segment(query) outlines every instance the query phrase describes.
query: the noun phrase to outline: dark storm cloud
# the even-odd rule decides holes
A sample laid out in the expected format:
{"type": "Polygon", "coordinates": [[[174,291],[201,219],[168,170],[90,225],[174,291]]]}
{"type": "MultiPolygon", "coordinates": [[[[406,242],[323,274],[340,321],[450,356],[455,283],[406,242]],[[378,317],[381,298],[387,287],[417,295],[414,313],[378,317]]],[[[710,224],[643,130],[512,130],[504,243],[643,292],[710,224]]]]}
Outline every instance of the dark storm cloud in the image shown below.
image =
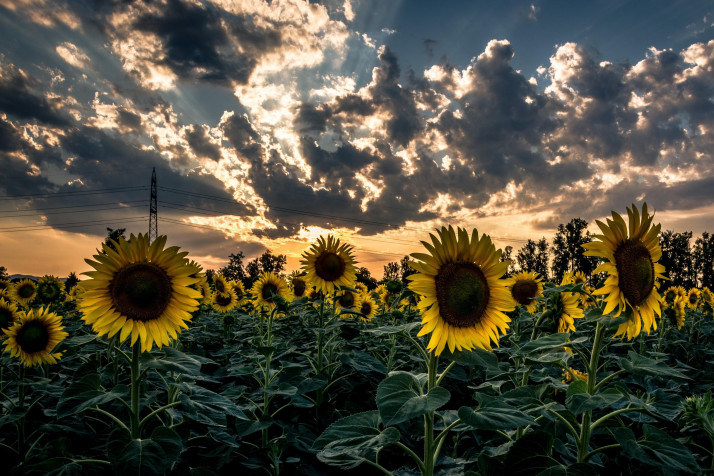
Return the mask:
{"type": "Polygon", "coordinates": [[[141,126],[141,118],[139,115],[127,110],[121,107],[118,111],[117,123],[121,126],[129,130],[138,131],[141,126]]]}
{"type": "Polygon", "coordinates": [[[61,127],[69,125],[70,121],[62,112],[57,101],[50,100],[42,94],[43,86],[14,65],[0,66],[2,73],[0,77],[0,110],[12,117],[24,120],[35,120],[44,124],[61,127]]]}
{"type": "Polygon", "coordinates": [[[186,129],[185,134],[186,139],[193,152],[200,157],[206,157],[216,161],[220,160],[221,155],[219,146],[210,141],[205,127],[198,125],[191,125],[186,129]]]}

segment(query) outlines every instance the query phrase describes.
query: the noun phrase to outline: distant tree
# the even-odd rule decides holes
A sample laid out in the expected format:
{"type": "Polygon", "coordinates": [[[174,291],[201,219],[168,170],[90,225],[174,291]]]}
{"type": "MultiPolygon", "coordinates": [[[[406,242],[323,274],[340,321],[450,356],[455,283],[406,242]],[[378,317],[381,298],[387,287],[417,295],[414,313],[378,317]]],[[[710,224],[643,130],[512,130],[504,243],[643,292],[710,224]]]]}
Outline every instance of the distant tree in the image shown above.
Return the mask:
{"type": "Polygon", "coordinates": [[[512,259],[513,247],[511,246],[506,246],[504,249],[502,254],[499,260],[501,262],[509,261],[511,262],[505,273],[504,277],[510,277],[514,273],[515,269],[513,258],[512,259]]]}
{"type": "Polygon", "coordinates": [[[390,262],[384,266],[384,270],[383,277],[381,282],[386,282],[392,280],[398,280],[400,275],[400,268],[398,262],[390,262]]]}
{"type": "Polygon", "coordinates": [[[205,272],[206,278],[208,282],[209,283],[213,283],[213,277],[216,273],[217,272],[213,269],[207,269],[205,272]]]}
{"type": "Polygon", "coordinates": [[[236,254],[230,254],[229,259],[228,265],[224,267],[219,269],[219,273],[225,277],[230,280],[244,280],[246,277],[246,271],[244,268],[243,263],[244,255],[242,251],[240,251],[236,254]]]}
{"type": "Polygon", "coordinates": [[[417,272],[409,264],[410,260],[410,256],[404,256],[399,263],[399,268],[400,278],[403,285],[407,285],[408,283],[407,277],[417,272]]]}
{"type": "Polygon", "coordinates": [[[690,248],[690,241],[692,237],[692,232],[688,232],[676,233],[670,230],[660,233],[660,245],[662,253],[659,263],[665,267],[665,274],[670,280],[665,282],[665,287],[674,286],[683,286],[687,288],[694,286],[695,276],[693,265],[692,254],[690,248]]]}
{"type": "Polygon", "coordinates": [[[518,266],[521,271],[532,271],[540,274],[542,278],[547,280],[549,276],[548,268],[549,270],[549,244],[544,236],[537,242],[529,239],[523,247],[517,252],[515,260],[518,266]]]}
{"type": "Polygon", "coordinates": [[[74,272],[71,272],[67,278],[66,279],[64,284],[65,288],[65,291],[68,292],[75,286],[79,283],[79,279],[78,278],[74,272]]]}
{"type": "Polygon", "coordinates": [[[696,271],[699,287],[707,287],[714,291],[714,235],[707,232],[703,232],[702,236],[696,239],[693,249],[692,254],[694,269],[696,271]]]}
{"type": "Polygon", "coordinates": [[[557,232],[553,240],[553,261],[552,268],[554,281],[560,280],[566,271],[582,271],[589,277],[597,266],[598,259],[593,257],[584,256],[585,249],[581,246],[592,240],[591,234],[586,230],[588,222],[580,218],[573,218],[567,225],[559,224],[557,232]]]}
{"type": "Polygon", "coordinates": [[[116,248],[113,242],[118,242],[120,237],[125,239],[125,233],[126,229],[122,228],[114,229],[107,227],[107,237],[104,242],[104,244],[116,252],[116,248]]]}
{"type": "Polygon", "coordinates": [[[4,266],[0,266],[0,279],[7,279],[8,277],[7,268],[4,266]]]}
{"type": "Polygon", "coordinates": [[[370,291],[376,288],[378,284],[376,279],[371,276],[371,272],[365,267],[359,267],[356,273],[356,281],[365,285],[370,291]]]}
{"type": "Polygon", "coordinates": [[[287,261],[285,255],[273,255],[270,250],[266,250],[262,255],[249,262],[245,268],[248,275],[244,282],[247,285],[252,285],[262,273],[271,272],[280,275],[284,269],[287,261]]]}

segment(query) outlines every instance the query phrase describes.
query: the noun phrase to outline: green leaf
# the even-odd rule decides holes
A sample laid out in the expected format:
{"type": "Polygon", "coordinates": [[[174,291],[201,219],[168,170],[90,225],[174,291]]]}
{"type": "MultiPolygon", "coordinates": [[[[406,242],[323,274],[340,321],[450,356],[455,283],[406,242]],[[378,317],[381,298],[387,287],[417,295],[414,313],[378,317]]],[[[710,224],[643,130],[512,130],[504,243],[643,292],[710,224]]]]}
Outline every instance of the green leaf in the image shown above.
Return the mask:
{"type": "Polygon", "coordinates": [[[378,451],[383,448],[399,441],[400,433],[396,428],[390,427],[383,431],[379,429],[380,419],[378,410],[351,415],[340,419],[330,425],[313,443],[312,450],[318,452],[318,459],[325,463],[345,469],[350,469],[359,465],[365,459],[374,460],[378,451]]]}
{"type": "Polygon", "coordinates": [[[120,398],[128,399],[130,397],[129,388],[125,385],[118,385],[108,392],[101,388],[101,377],[97,374],[88,374],[72,384],[64,391],[57,404],[57,414],[58,418],[62,418],[74,415],[83,411],[88,408],[98,406],[120,398]]]}
{"type": "Polygon", "coordinates": [[[529,425],[536,424],[535,420],[525,413],[510,405],[502,401],[497,397],[491,397],[484,394],[477,393],[475,397],[479,403],[479,407],[475,409],[468,407],[461,407],[458,411],[459,418],[467,425],[477,429],[488,430],[508,430],[529,425]]]}
{"type": "Polygon", "coordinates": [[[587,393],[587,383],[581,380],[577,380],[569,384],[566,395],[566,406],[575,415],[598,408],[605,408],[624,398],[624,395],[618,390],[614,388],[609,388],[592,396],[587,393]]]}
{"type": "Polygon", "coordinates": [[[532,431],[519,438],[513,445],[506,456],[503,474],[514,475],[534,475],[555,466],[561,466],[551,455],[553,443],[553,436],[543,431],[532,431]]]}
{"type": "Polygon", "coordinates": [[[398,373],[389,376],[378,385],[376,401],[380,416],[385,425],[389,426],[397,424],[425,414],[439,408],[448,402],[450,398],[449,391],[441,387],[432,388],[426,395],[419,395],[418,384],[414,377],[407,373],[398,373]]]}
{"type": "Polygon", "coordinates": [[[183,405],[171,410],[191,420],[208,425],[224,427],[227,424],[225,416],[230,415],[240,420],[248,420],[245,414],[229,399],[219,394],[213,392],[200,386],[184,382],[175,385],[182,393],[178,396],[183,405]]]}
{"type": "Polygon", "coordinates": [[[648,375],[673,378],[678,379],[691,379],[679,371],[670,367],[662,360],[654,360],[636,353],[633,351],[628,351],[628,358],[619,358],[618,363],[621,368],[635,375],[648,375]]]}
{"type": "Polygon", "coordinates": [[[570,333],[559,333],[557,334],[551,334],[529,342],[522,346],[516,353],[516,355],[523,355],[538,352],[543,352],[547,350],[554,350],[561,349],[565,346],[586,342],[588,339],[585,337],[580,337],[570,340],[570,333]]]}
{"type": "Polygon", "coordinates": [[[417,321],[397,326],[382,326],[378,328],[372,329],[366,329],[362,332],[366,333],[373,334],[377,336],[388,335],[403,332],[409,332],[412,330],[421,326],[421,322],[417,321]]]}
{"type": "Polygon", "coordinates": [[[449,353],[447,349],[444,354],[445,358],[451,360],[455,361],[460,364],[464,364],[470,366],[483,369],[487,375],[496,375],[504,373],[504,369],[500,368],[498,357],[492,352],[477,347],[470,351],[457,351],[453,353],[449,353]]]}
{"type": "Polygon", "coordinates": [[[125,431],[115,430],[110,436],[107,445],[107,453],[110,460],[113,464],[114,471],[120,474],[134,474],[138,475],[145,474],[149,475],[165,473],[177,460],[183,448],[181,437],[173,430],[167,427],[156,427],[148,439],[129,439],[125,431]]]}
{"type": "Polygon", "coordinates": [[[358,351],[354,351],[349,354],[344,354],[340,356],[340,361],[345,364],[349,365],[359,372],[364,373],[375,372],[383,375],[386,374],[386,368],[383,363],[368,353],[358,351]]]}
{"type": "Polygon", "coordinates": [[[612,430],[613,434],[624,450],[632,457],[648,464],[655,466],[664,465],[674,470],[690,474],[700,473],[700,469],[694,457],[688,448],[665,432],[654,427],[646,424],[643,427],[643,438],[636,440],[633,431],[627,428],[617,428],[612,430]]]}
{"type": "Polygon", "coordinates": [[[165,346],[160,351],[156,351],[149,353],[145,353],[142,362],[142,366],[153,369],[169,371],[190,375],[195,375],[200,373],[201,367],[200,361],[188,355],[170,347],[165,346]]]}

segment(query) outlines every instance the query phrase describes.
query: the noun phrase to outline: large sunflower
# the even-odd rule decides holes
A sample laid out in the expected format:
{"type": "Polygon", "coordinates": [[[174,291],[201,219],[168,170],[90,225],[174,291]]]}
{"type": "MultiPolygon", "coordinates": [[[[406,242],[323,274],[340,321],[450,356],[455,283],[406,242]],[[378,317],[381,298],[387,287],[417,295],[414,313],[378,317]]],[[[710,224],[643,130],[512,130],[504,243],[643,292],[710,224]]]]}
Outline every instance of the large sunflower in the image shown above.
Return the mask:
{"type": "MultiPolygon", "coordinates": [[[[14,302],[5,300],[4,298],[0,298],[0,332],[11,327],[18,320],[20,316],[20,312],[14,302]]],[[[0,334],[0,338],[4,338],[4,334],[0,334]]]]}
{"type": "Polygon", "coordinates": [[[288,301],[290,292],[286,281],[278,276],[271,272],[262,273],[251,289],[251,294],[253,297],[253,301],[256,308],[263,307],[273,308],[275,305],[275,298],[278,296],[288,301]]]}
{"type": "Polygon", "coordinates": [[[505,333],[511,319],[503,313],[516,308],[509,289],[510,280],[500,279],[505,274],[510,261],[499,262],[502,252],[496,250],[488,235],[479,236],[475,228],[470,239],[466,230],[459,228],[455,231],[451,226],[437,231],[438,237],[431,235],[432,244],[422,241],[429,253],[414,253],[410,255],[417,260],[409,263],[418,273],[408,276],[410,289],[422,297],[418,304],[422,317],[422,327],[418,335],[422,336],[432,332],[427,348],[438,356],[448,344],[450,351],[479,347],[490,350],[492,342],[497,344],[500,333],[505,333]]]}
{"type": "Polygon", "coordinates": [[[37,300],[42,304],[48,304],[62,300],[65,294],[64,285],[59,278],[50,275],[46,275],[38,280],[37,287],[37,300]]]}
{"type": "Polygon", "coordinates": [[[301,255],[306,259],[301,260],[302,269],[306,274],[306,278],[319,290],[326,294],[334,292],[336,286],[352,287],[356,279],[356,270],[355,263],[352,253],[352,247],[346,244],[340,244],[340,240],[329,234],[326,241],[323,237],[318,237],[318,243],[313,245],[301,255]]]}
{"type": "Polygon", "coordinates": [[[170,343],[169,337],[176,339],[181,328],[188,328],[186,322],[192,319],[191,313],[198,308],[201,293],[191,287],[199,279],[191,276],[195,271],[184,257],[187,252],[178,253],[179,247],[164,248],[167,238],[160,235],[150,246],[146,233],[135,237],[132,233],[129,242],[122,238],[115,243],[116,251],[105,244],[102,253],[93,256],[96,261],[84,260],[96,270],[84,273],[92,279],[82,282],[86,290],[81,296],[78,303],[79,309],[84,313],[83,320],[92,326],[96,333],[110,337],[120,332],[120,341],[124,340],[131,335],[131,346],[139,339],[142,352],[150,350],[155,342],[159,348],[170,343]]]}
{"type": "Polygon", "coordinates": [[[10,328],[3,330],[7,337],[4,342],[5,350],[10,351],[13,357],[18,357],[23,366],[30,367],[40,364],[47,363],[55,364],[61,358],[62,352],[52,352],[56,345],[69,335],[63,329],[60,316],[53,312],[48,312],[49,308],[36,308],[20,314],[20,320],[15,322],[10,328]]]}
{"type": "Polygon", "coordinates": [[[15,283],[10,292],[10,298],[23,307],[28,307],[30,303],[37,295],[37,287],[34,281],[26,278],[19,281],[20,282],[15,283]]]}
{"type": "Polygon", "coordinates": [[[542,293],[543,289],[542,280],[537,272],[532,272],[522,271],[512,276],[513,283],[510,287],[511,297],[519,304],[525,306],[529,313],[535,313],[538,303],[534,298],[539,297],[542,293]]]}
{"type": "Polygon", "coordinates": [[[651,328],[657,329],[655,314],[661,317],[661,304],[663,300],[657,291],[659,287],[658,278],[663,278],[665,268],[657,262],[662,254],[659,244],[660,224],[652,226],[653,215],[649,216],[645,202],[640,213],[635,205],[627,209],[630,228],[619,214],[612,212],[613,220],[607,219],[607,224],[596,221],[603,234],[593,236],[600,241],[593,241],[582,245],[587,250],[584,255],[599,257],[607,260],[597,268],[593,273],[606,272],[608,276],[603,287],[593,293],[604,296],[606,304],[603,315],[615,311],[615,318],[628,309],[633,311],[627,322],[620,325],[614,336],[626,335],[629,340],[638,335],[643,327],[648,334],[651,328]]]}

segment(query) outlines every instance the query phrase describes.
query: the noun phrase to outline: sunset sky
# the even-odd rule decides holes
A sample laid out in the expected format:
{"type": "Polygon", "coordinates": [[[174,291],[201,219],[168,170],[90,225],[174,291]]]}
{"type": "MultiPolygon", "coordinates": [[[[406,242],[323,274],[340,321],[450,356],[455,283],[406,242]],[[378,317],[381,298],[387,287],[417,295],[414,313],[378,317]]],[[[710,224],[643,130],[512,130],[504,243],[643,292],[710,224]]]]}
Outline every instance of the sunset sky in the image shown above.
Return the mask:
{"type": "Polygon", "coordinates": [[[665,230],[714,232],[714,4],[710,1],[490,1],[304,0],[114,1],[0,0],[0,262],[11,274],[58,275],[89,270],[83,259],[94,254],[109,227],[147,233],[151,170],[157,169],[159,231],[208,269],[226,265],[229,254],[242,250],[249,260],[268,248],[288,256],[288,270],[299,268],[299,255],[321,234],[333,232],[354,245],[357,261],[381,279],[383,265],[422,248],[419,243],[434,227],[451,223],[491,235],[497,246],[521,247],[528,238],[552,237],[558,225],[578,216],[590,221],[646,200],[665,230]]]}

